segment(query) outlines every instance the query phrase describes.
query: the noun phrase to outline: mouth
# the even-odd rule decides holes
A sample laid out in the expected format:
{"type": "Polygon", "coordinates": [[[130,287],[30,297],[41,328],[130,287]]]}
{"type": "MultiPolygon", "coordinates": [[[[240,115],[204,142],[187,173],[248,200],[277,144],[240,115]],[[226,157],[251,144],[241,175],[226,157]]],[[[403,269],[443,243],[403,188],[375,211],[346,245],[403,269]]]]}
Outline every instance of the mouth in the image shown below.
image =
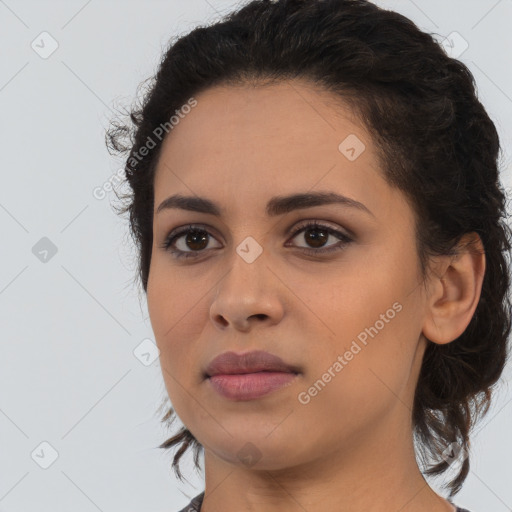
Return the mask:
{"type": "Polygon", "coordinates": [[[212,376],[208,376],[207,379],[212,389],[225,398],[236,401],[243,401],[254,400],[289,386],[298,378],[299,374],[295,372],[269,371],[262,371],[245,373],[217,374],[212,376]]]}
{"type": "Polygon", "coordinates": [[[204,372],[204,376],[210,387],[220,395],[231,400],[251,400],[261,397],[290,385],[297,379],[301,371],[298,367],[287,363],[277,356],[260,350],[239,354],[232,352],[226,352],[214,358],[206,368],[204,372]]]}
{"type": "Polygon", "coordinates": [[[209,363],[204,372],[206,377],[210,377],[221,374],[228,375],[267,372],[299,373],[300,369],[293,365],[287,363],[276,355],[260,350],[239,354],[232,352],[225,352],[216,357],[209,363]]]}

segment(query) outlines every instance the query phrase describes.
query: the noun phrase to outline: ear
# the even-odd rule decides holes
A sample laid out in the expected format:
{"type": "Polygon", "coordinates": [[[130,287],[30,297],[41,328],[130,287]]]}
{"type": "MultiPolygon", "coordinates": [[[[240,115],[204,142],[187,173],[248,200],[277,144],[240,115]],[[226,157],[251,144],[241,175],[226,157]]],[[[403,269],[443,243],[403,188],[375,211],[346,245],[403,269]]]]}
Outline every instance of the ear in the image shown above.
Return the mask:
{"type": "Polygon", "coordinates": [[[464,235],[457,246],[457,256],[438,256],[436,268],[429,280],[430,284],[426,305],[426,313],[422,333],[426,338],[435,343],[446,344],[458,338],[466,329],[476,309],[480,296],[486,266],[485,251],[481,239],[475,231],[464,235]]]}

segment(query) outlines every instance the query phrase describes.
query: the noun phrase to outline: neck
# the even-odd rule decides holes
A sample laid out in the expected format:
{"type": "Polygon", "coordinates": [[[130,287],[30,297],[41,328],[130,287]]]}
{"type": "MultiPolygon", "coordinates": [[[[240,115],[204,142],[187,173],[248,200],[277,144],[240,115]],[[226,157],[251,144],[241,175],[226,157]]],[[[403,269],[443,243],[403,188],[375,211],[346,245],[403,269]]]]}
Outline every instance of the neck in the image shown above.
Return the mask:
{"type": "Polygon", "coordinates": [[[205,494],[201,512],[236,512],[243,510],[250,512],[296,512],[300,510],[311,512],[324,512],[331,509],[340,512],[381,512],[385,511],[416,512],[455,512],[455,507],[434,492],[424,478],[416,462],[410,426],[400,429],[383,424],[380,436],[374,429],[367,433],[359,431],[357,437],[349,440],[340,450],[322,454],[302,465],[283,468],[262,467],[258,469],[250,468],[224,460],[205,447],[205,494]]]}

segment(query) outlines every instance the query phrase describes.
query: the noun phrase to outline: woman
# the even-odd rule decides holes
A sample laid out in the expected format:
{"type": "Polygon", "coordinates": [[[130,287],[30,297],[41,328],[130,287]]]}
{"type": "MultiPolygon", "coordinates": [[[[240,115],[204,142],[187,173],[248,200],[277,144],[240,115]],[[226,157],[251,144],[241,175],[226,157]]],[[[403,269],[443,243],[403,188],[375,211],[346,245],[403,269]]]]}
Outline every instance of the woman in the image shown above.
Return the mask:
{"type": "Polygon", "coordinates": [[[125,171],[131,190],[120,212],[130,214],[130,224],[138,249],[138,274],[145,293],[171,406],[162,421],[179,418],[185,426],[160,447],[179,447],[172,464],[180,479],[179,460],[187,448],[194,448],[196,468],[203,450],[206,488],[183,511],[385,511],[420,512],[463,511],[451,501],[470,472],[469,432],[491,404],[491,390],[505,367],[510,329],[509,274],[510,229],[505,222],[505,200],[498,173],[499,138],[495,126],[477,98],[471,72],[405,17],[364,0],[255,0],[210,27],[200,27],[171,43],[141,105],[134,106],[130,124],[114,123],[107,136],[110,149],[127,154],[125,171]],[[455,469],[447,500],[432,490],[423,475],[440,475],[455,469]]]}

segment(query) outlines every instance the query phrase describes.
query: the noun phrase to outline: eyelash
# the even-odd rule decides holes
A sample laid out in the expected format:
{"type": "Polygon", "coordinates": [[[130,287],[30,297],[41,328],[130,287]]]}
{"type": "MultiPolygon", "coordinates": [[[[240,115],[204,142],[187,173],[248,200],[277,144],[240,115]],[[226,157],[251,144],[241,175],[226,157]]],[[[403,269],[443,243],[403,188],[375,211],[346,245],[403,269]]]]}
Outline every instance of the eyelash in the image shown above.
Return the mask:
{"type": "MultiPolygon", "coordinates": [[[[344,249],[346,245],[354,241],[346,235],[339,231],[316,221],[309,221],[295,229],[291,237],[293,240],[299,233],[304,232],[310,229],[316,229],[324,231],[341,239],[340,244],[336,244],[326,249],[318,249],[298,248],[304,253],[310,255],[326,254],[335,251],[344,249]]],[[[191,232],[205,232],[211,237],[205,226],[192,224],[180,229],[177,233],[172,232],[167,236],[164,243],[159,247],[170,252],[176,258],[197,258],[199,254],[205,250],[197,251],[182,251],[171,247],[178,238],[191,232]]]]}

